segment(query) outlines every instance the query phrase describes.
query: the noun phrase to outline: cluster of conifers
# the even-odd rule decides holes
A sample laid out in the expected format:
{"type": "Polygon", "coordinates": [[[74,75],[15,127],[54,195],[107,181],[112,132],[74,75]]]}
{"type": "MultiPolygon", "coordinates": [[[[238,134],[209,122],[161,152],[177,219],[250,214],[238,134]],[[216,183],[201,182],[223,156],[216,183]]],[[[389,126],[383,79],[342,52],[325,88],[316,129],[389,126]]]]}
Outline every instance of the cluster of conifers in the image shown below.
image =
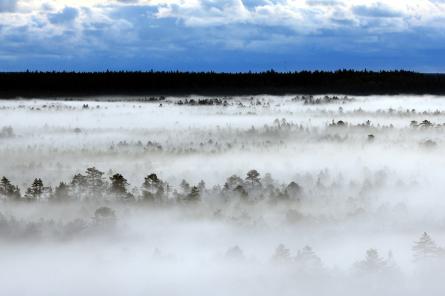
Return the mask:
{"type": "Polygon", "coordinates": [[[107,179],[105,173],[94,167],[86,169],[85,174],[76,174],[69,183],[62,182],[54,188],[45,185],[40,178],[36,178],[23,194],[18,186],[12,184],[8,178],[4,177],[0,180],[0,197],[9,200],[25,200],[29,201],[46,200],[52,201],[98,199],[110,199],[130,201],[144,201],[161,202],[182,201],[199,202],[204,196],[219,197],[223,200],[236,198],[247,201],[268,199],[281,200],[299,200],[303,189],[295,182],[285,185],[277,186],[268,173],[262,179],[259,172],[255,170],[250,170],[244,179],[236,175],[229,177],[223,186],[217,186],[207,189],[204,180],[195,186],[190,185],[186,180],[182,180],[179,187],[173,187],[153,173],[146,176],[141,187],[129,190],[129,184],[126,178],[118,173],[114,174],[107,179]]]}

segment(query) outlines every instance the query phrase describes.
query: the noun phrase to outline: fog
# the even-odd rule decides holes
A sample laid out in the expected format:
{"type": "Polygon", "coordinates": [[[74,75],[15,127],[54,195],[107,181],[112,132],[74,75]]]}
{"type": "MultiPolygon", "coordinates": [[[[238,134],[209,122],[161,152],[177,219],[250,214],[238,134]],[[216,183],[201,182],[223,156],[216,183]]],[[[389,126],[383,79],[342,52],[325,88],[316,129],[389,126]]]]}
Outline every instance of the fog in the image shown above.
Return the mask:
{"type": "Polygon", "coordinates": [[[445,271],[445,188],[444,183],[445,97],[427,96],[263,96],[250,97],[158,97],[154,98],[97,97],[80,100],[65,98],[57,100],[0,100],[0,179],[0,225],[0,295],[253,295],[445,295],[441,274],[445,271]]]}

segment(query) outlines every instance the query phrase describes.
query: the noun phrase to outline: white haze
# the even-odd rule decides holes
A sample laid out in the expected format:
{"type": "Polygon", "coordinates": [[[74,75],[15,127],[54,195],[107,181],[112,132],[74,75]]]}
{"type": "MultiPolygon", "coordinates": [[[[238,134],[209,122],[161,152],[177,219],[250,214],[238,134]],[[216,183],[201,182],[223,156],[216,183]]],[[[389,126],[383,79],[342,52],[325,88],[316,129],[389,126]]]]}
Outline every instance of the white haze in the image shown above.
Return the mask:
{"type": "Polygon", "coordinates": [[[368,96],[317,104],[305,104],[294,96],[227,97],[228,106],[197,106],[176,104],[185,98],[170,97],[162,101],[144,102],[131,98],[91,98],[87,100],[0,100],[0,177],[6,176],[24,192],[35,178],[41,178],[46,186],[56,187],[60,181],[69,183],[73,175],[93,166],[104,172],[107,178],[118,171],[130,182],[129,190],[137,193],[146,175],[155,173],[177,190],[183,178],[194,185],[204,179],[207,188],[224,184],[227,178],[235,174],[244,178],[249,169],[257,169],[263,178],[270,172],[276,186],[284,186],[293,181],[301,186],[304,193],[298,203],[276,203],[265,201],[249,204],[220,202],[211,196],[204,196],[199,204],[161,206],[100,200],[84,202],[52,203],[47,201],[12,203],[5,200],[0,201],[0,221],[15,221],[0,224],[0,295],[349,295],[445,295],[442,279],[445,269],[443,255],[425,263],[414,260],[412,245],[426,231],[439,246],[445,247],[445,97],[423,96],[368,96]],[[377,271],[364,272],[357,267],[372,247],[392,267],[377,271]],[[104,206],[112,208],[117,216],[115,224],[94,225],[95,210],[104,206]],[[315,267],[302,264],[294,257],[308,245],[322,261],[315,267]],[[280,243],[290,250],[290,258],[273,258],[280,243]],[[428,120],[433,127],[411,127],[413,120],[420,122],[428,120]],[[76,221],[87,224],[85,231],[73,231],[76,221]],[[13,135],[1,134],[2,127],[12,127],[13,135]],[[237,246],[241,251],[232,256],[227,251],[237,246]],[[345,127],[329,126],[341,120],[347,123],[345,127]],[[163,146],[161,151],[146,144],[150,142],[163,146]]]}

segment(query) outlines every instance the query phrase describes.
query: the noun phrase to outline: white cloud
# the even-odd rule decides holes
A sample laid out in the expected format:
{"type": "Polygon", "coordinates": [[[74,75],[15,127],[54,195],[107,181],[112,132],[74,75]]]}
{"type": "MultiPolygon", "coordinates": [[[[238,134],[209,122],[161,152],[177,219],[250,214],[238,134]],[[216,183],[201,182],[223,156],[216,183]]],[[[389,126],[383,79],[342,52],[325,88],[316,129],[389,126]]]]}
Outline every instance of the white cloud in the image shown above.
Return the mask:
{"type": "Polygon", "coordinates": [[[256,5],[252,4],[249,8],[240,0],[220,1],[202,0],[183,3],[167,1],[159,5],[157,17],[162,18],[169,17],[181,20],[188,26],[210,26],[228,24],[239,24],[246,23],[270,26],[286,26],[295,30],[309,33],[321,29],[335,29],[344,24],[348,26],[365,27],[389,31],[407,30],[415,26],[427,26],[431,24],[438,25],[436,19],[442,19],[445,15],[445,1],[430,0],[392,1],[388,3],[373,1],[354,0],[350,1],[340,0],[336,1],[330,0],[318,0],[298,1],[292,0],[270,1],[260,2],[256,5]]]}
{"type": "Polygon", "coordinates": [[[9,12],[0,16],[0,22],[13,26],[16,19],[12,14],[21,14],[28,18],[53,14],[60,14],[67,8],[80,10],[84,9],[95,10],[98,15],[108,14],[114,9],[121,7],[136,5],[149,7],[156,10],[153,15],[158,18],[173,18],[190,27],[197,27],[245,24],[272,26],[283,26],[302,33],[312,33],[322,29],[336,29],[340,27],[362,27],[376,30],[393,31],[408,30],[413,27],[422,26],[445,27],[443,20],[445,16],[445,1],[439,0],[394,0],[390,2],[357,0],[260,0],[110,0],[66,0],[52,1],[30,0],[1,0],[0,5],[0,11],[9,12]]]}

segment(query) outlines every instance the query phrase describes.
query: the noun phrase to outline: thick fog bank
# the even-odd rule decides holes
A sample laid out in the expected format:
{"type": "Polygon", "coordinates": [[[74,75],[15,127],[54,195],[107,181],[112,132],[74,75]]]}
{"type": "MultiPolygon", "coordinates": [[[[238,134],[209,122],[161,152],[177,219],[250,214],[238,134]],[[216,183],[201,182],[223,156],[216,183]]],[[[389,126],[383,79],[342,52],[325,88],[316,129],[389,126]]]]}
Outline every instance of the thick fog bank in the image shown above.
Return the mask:
{"type": "Polygon", "coordinates": [[[409,96],[346,97],[342,96],[257,96],[253,97],[175,97],[143,98],[139,101],[125,102],[115,98],[86,101],[16,100],[0,101],[0,285],[0,295],[229,295],[272,295],[443,295],[445,291],[441,278],[445,270],[445,192],[443,172],[445,165],[445,97],[409,96]]]}

